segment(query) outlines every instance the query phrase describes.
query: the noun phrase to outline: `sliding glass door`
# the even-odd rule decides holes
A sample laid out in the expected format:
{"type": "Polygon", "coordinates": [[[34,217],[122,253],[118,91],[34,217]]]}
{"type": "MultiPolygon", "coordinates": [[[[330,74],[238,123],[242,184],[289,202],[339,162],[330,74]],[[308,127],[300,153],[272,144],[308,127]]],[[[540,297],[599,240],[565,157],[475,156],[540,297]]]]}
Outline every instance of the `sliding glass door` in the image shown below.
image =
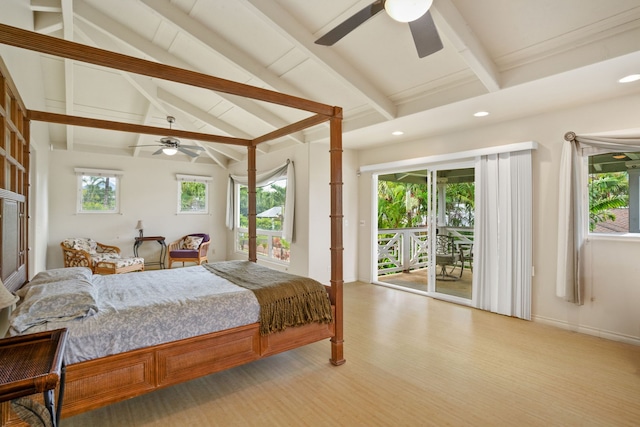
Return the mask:
{"type": "Polygon", "coordinates": [[[377,182],[377,249],[376,254],[377,282],[460,303],[470,304],[472,297],[473,242],[475,180],[473,162],[465,162],[406,172],[401,172],[379,175],[377,182]]]}
{"type": "Polygon", "coordinates": [[[532,151],[538,146],[534,141],[508,145],[387,163],[360,167],[362,173],[372,173],[374,194],[373,213],[378,215],[372,238],[373,282],[404,289],[493,312],[531,320],[532,244],[532,151]],[[394,188],[401,197],[397,198],[392,191],[380,192],[377,187],[385,180],[392,182],[391,187],[408,180],[415,180],[422,186],[411,190],[394,188]],[[383,207],[392,203],[404,219],[392,227],[382,221],[388,211],[383,207]],[[419,222],[408,222],[409,218],[420,218],[419,222]]]}
{"type": "Polygon", "coordinates": [[[473,293],[473,259],[475,200],[475,170],[472,163],[438,166],[430,169],[431,199],[428,224],[429,242],[428,289],[431,296],[467,304],[471,302],[473,293]]]}
{"type": "Polygon", "coordinates": [[[427,293],[428,238],[427,222],[430,200],[430,194],[427,169],[379,175],[377,181],[377,223],[375,264],[377,281],[392,286],[396,286],[422,293],[427,293]]]}

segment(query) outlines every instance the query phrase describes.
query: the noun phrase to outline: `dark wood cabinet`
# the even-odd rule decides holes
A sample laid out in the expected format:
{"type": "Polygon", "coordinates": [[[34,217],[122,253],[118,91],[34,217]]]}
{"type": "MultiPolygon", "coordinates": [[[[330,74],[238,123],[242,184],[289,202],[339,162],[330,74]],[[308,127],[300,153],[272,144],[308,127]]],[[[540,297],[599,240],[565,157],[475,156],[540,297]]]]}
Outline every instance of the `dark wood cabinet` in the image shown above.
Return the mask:
{"type": "Polygon", "coordinates": [[[10,77],[6,66],[0,57],[0,216],[0,236],[2,244],[0,248],[0,277],[7,288],[12,291],[17,290],[27,279],[28,247],[28,216],[30,154],[29,149],[29,121],[27,117],[27,111],[10,77]]]}

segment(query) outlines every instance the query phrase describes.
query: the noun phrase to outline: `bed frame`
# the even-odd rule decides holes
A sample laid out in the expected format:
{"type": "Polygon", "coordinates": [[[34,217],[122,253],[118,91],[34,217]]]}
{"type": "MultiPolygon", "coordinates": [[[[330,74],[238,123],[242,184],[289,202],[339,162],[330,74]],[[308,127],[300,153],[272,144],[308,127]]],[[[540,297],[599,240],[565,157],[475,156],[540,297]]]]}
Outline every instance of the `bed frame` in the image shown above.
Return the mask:
{"type": "MultiPolygon", "coordinates": [[[[330,363],[337,366],[345,363],[343,352],[343,313],[342,144],[342,109],[308,100],[215,77],[124,55],[0,24],[0,43],[64,58],[190,85],[281,105],[313,113],[307,118],[253,139],[244,139],[172,129],[170,136],[246,146],[248,155],[249,237],[249,261],[257,262],[256,236],[256,147],[262,143],[329,121],[330,136],[331,272],[330,284],[327,288],[333,311],[333,322],[329,324],[308,324],[265,336],[259,334],[259,323],[69,365],[67,371],[63,410],[61,414],[64,418],[165,387],[243,364],[284,351],[329,338],[331,345],[330,363]]],[[[69,125],[166,136],[167,129],[30,110],[23,108],[25,128],[24,140],[29,147],[28,123],[32,120],[69,125]]],[[[6,401],[1,408],[0,425],[18,425],[21,421],[9,418],[8,405],[6,401]]],[[[15,90],[16,104],[24,106],[15,90]]]]}

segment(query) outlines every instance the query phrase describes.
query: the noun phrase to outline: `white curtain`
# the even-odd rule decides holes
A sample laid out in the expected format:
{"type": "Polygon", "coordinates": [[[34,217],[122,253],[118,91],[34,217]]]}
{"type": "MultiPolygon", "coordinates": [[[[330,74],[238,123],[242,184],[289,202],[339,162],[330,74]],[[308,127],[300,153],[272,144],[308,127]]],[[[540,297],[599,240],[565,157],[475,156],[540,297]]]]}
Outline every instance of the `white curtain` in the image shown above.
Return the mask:
{"type": "Polygon", "coordinates": [[[559,181],[559,190],[557,260],[556,295],[566,300],[580,305],[584,303],[583,298],[583,290],[584,286],[580,272],[582,261],[587,220],[586,201],[583,196],[583,192],[586,188],[585,156],[610,152],[640,151],[640,131],[633,130],[619,133],[592,135],[577,135],[571,131],[565,134],[566,143],[563,145],[561,159],[559,181]]]}
{"type": "MultiPolygon", "coordinates": [[[[287,182],[285,198],[284,215],[282,227],[282,238],[293,243],[294,221],[295,191],[295,173],[293,161],[287,160],[286,164],[272,170],[256,174],[256,186],[259,187],[269,185],[279,180],[286,178],[287,182]]],[[[235,196],[235,184],[248,185],[248,175],[230,175],[228,183],[226,224],[228,229],[232,231],[235,227],[236,209],[235,196]]]]}
{"type": "Polygon", "coordinates": [[[476,211],[474,231],[474,242],[473,297],[477,308],[497,313],[530,320],[531,316],[532,223],[532,180],[531,149],[517,152],[494,154],[480,157],[476,162],[476,211]]]}

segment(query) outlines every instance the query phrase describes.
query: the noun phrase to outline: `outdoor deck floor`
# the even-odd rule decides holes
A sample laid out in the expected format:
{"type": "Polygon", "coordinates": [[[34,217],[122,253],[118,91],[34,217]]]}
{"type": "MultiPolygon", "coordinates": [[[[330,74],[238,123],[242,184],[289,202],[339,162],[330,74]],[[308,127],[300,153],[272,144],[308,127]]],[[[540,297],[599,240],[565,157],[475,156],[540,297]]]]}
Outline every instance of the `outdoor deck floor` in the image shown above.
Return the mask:
{"type": "MultiPolygon", "coordinates": [[[[424,291],[428,291],[428,270],[425,268],[401,273],[378,276],[378,281],[412,289],[424,291]]],[[[445,294],[464,298],[471,299],[472,295],[472,273],[469,268],[465,268],[459,280],[436,280],[436,291],[445,294]]],[[[455,269],[454,275],[459,275],[459,270],[455,269]]]]}

